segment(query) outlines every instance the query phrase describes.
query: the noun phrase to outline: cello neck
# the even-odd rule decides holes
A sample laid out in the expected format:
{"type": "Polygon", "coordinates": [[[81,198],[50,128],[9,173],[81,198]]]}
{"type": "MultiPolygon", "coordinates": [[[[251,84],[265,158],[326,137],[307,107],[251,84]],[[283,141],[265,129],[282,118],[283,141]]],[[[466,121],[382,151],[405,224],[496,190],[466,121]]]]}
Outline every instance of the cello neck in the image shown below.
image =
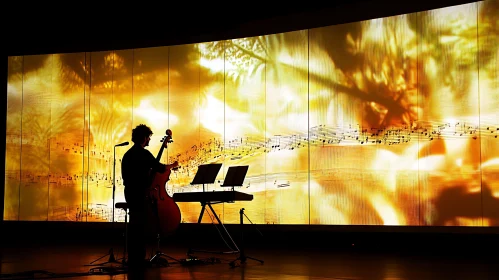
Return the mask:
{"type": "MultiPolygon", "coordinates": [[[[160,161],[161,158],[164,150],[165,146],[166,145],[162,144],[160,149],[156,158],[157,161],[160,161]]],[[[165,139],[162,141],[166,141],[166,137],[165,139]]]]}
{"type": "Polygon", "coordinates": [[[165,136],[163,136],[162,141],[161,139],[162,144],[160,149],[156,158],[157,161],[160,161],[161,158],[165,147],[165,145],[166,147],[171,140],[172,142],[171,137],[171,130],[168,129],[165,136]]]}

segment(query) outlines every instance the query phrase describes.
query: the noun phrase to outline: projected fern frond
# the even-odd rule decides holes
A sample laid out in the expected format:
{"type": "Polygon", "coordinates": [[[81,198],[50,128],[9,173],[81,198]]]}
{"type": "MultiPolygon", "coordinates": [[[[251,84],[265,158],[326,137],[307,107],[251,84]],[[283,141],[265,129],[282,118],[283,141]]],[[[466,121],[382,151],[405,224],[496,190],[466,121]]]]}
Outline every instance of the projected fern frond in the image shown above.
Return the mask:
{"type": "Polygon", "coordinates": [[[261,37],[253,37],[249,38],[237,39],[200,44],[198,47],[201,54],[201,58],[214,63],[218,62],[219,66],[208,63],[209,64],[205,66],[215,72],[222,72],[236,83],[240,83],[249,77],[252,76],[264,73],[262,70],[266,64],[265,49],[261,37]]]}
{"type": "Polygon", "coordinates": [[[119,102],[114,102],[112,103],[108,100],[101,99],[101,100],[93,102],[90,109],[91,113],[90,135],[94,144],[100,147],[111,148],[114,140],[122,137],[127,131],[129,125],[129,121],[126,114],[124,114],[122,110],[119,115],[115,114],[113,108],[120,108],[125,110],[119,102]]]}

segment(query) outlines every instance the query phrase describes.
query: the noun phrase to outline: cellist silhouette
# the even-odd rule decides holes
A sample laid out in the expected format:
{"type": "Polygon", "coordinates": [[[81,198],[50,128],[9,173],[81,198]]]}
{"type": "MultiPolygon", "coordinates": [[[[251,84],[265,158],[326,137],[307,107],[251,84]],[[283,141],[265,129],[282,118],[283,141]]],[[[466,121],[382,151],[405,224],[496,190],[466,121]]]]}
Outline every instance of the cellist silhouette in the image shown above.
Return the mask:
{"type": "MultiPolygon", "coordinates": [[[[145,268],[147,262],[145,258],[146,252],[146,242],[147,230],[151,221],[149,216],[150,210],[148,207],[148,196],[151,184],[151,173],[163,173],[168,170],[169,173],[169,166],[161,163],[154,157],[150,151],[145,149],[149,144],[150,138],[153,133],[151,129],[144,124],[140,124],[132,130],[132,140],[134,144],[124,155],[122,159],[122,175],[124,186],[124,191],[125,199],[128,204],[130,221],[128,227],[128,266],[129,270],[140,270],[145,268]]],[[[162,151],[167,145],[168,139],[163,142],[162,151]]]]}

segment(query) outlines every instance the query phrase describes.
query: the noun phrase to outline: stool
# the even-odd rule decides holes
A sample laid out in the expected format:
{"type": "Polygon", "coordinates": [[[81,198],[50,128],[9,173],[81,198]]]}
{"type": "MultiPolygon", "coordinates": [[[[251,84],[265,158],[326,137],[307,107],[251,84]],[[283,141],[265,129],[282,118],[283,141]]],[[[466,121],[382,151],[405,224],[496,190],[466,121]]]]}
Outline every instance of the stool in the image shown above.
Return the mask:
{"type": "Polygon", "coordinates": [[[129,208],[127,202],[118,202],[115,204],[115,208],[121,209],[125,211],[125,225],[124,248],[123,257],[123,261],[124,263],[127,258],[126,259],[127,247],[127,231],[128,213],[129,208]]]}

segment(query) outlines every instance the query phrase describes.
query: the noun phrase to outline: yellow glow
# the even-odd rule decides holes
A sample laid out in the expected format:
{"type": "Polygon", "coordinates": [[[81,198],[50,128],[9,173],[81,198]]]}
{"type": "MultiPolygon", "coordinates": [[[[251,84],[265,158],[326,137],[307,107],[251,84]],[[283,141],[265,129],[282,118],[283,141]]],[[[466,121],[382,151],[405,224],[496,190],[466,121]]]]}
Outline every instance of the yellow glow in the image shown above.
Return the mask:
{"type": "MultiPolygon", "coordinates": [[[[230,166],[250,165],[241,191],[255,195],[253,201],[227,204],[219,208],[226,223],[238,223],[237,208],[246,207],[257,223],[296,224],[327,224],[497,226],[499,221],[492,208],[499,202],[499,137],[499,92],[497,88],[497,33],[494,29],[499,16],[490,11],[491,0],[429,11],[285,33],[188,45],[130,50],[9,57],[7,99],[5,220],[41,220],[104,221],[110,218],[114,144],[130,140],[133,127],[141,123],[149,124],[155,135],[148,149],[155,155],[161,144],[157,140],[168,127],[173,130],[175,140],[161,161],[178,161],[182,168],[173,173],[167,187],[170,194],[181,191],[200,191],[200,186],[190,185],[199,165],[216,162],[224,165],[211,190],[224,190],[219,186],[230,166]]],[[[124,200],[119,160],[130,146],[116,148],[117,199],[124,200]]],[[[196,222],[199,214],[198,204],[180,204],[184,222],[196,222]]]]}
{"type": "Polygon", "coordinates": [[[171,127],[172,126],[177,124],[178,122],[178,117],[177,117],[173,115],[168,115],[168,113],[163,112],[156,110],[149,100],[142,100],[138,108],[134,109],[134,114],[136,114],[144,118],[149,122],[147,123],[162,123],[164,124],[169,123],[171,127]]]}
{"type": "Polygon", "coordinates": [[[382,196],[380,195],[374,195],[371,200],[371,201],[378,213],[381,217],[383,221],[383,225],[396,225],[405,224],[405,221],[400,221],[399,217],[398,217],[396,209],[382,196]]]}

